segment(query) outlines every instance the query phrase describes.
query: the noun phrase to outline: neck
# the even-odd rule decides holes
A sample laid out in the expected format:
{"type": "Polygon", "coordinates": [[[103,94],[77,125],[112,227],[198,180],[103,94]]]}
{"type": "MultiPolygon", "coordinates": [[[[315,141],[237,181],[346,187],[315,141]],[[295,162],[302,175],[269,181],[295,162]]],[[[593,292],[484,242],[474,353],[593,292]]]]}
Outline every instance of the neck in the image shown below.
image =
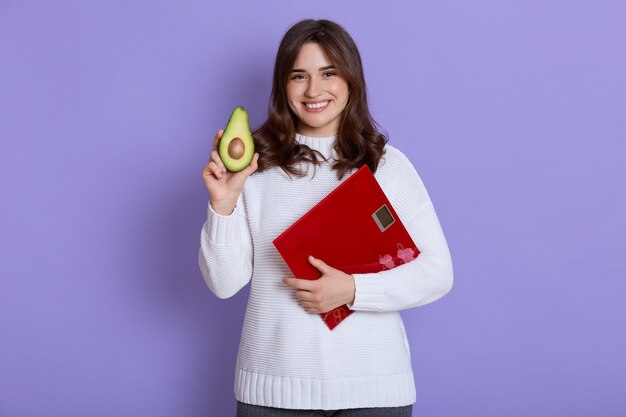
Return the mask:
{"type": "Polygon", "coordinates": [[[298,130],[298,132],[300,135],[312,138],[335,138],[337,135],[335,131],[335,133],[329,132],[328,133],[324,132],[320,133],[321,132],[312,133],[305,130],[302,131],[298,130]]]}
{"type": "Polygon", "coordinates": [[[310,136],[298,133],[296,135],[296,141],[307,146],[312,149],[320,151],[325,157],[335,157],[334,147],[336,136],[310,136]]]}
{"type": "Polygon", "coordinates": [[[299,121],[296,124],[296,128],[297,132],[304,136],[311,137],[317,137],[321,138],[336,137],[338,129],[339,124],[337,120],[334,120],[333,122],[319,128],[315,128],[299,121]]]}

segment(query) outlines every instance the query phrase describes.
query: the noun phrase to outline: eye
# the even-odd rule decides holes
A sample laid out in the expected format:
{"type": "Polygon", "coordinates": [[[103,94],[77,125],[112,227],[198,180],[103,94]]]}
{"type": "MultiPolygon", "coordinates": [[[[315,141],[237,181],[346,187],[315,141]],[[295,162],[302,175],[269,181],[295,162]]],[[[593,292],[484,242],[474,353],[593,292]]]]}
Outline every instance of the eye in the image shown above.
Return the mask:
{"type": "Polygon", "coordinates": [[[336,76],[336,73],[334,72],[329,72],[331,71],[323,73],[323,77],[328,78],[335,76],[336,76]]]}
{"type": "Polygon", "coordinates": [[[296,74],[292,76],[289,78],[292,80],[301,80],[305,78],[306,77],[302,74],[296,74]]]}

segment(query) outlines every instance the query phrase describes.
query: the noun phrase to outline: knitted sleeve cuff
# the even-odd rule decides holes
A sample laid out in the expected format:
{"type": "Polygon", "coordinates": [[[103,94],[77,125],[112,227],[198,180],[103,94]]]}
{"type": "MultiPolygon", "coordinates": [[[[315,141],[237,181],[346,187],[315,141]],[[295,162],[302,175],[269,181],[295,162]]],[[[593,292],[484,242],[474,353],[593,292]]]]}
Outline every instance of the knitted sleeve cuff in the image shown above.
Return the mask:
{"type": "Polygon", "coordinates": [[[215,212],[209,202],[207,213],[207,220],[206,224],[208,237],[211,242],[217,245],[229,245],[239,241],[239,229],[241,220],[239,205],[236,206],[233,212],[229,215],[222,215],[215,212]]]}
{"type": "Polygon", "coordinates": [[[382,279],[374,273],[368,274],[352,274],[355,282],[355,294],[354,303],[346,305],[352,310],[373,311],[377,311],[379,308],[385,296],[386,290],[386,280],[382,279]]]}

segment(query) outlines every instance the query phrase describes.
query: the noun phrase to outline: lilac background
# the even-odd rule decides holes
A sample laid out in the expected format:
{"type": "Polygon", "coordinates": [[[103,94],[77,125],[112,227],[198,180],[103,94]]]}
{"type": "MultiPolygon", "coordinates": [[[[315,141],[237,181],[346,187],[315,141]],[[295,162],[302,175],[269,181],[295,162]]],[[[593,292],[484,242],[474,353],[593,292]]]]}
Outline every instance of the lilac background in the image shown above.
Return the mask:
{"type": "Polygon", "coordinates": [[[617,416],[626,413],[625,267],[626,91],[626,7],[622,1],[437,1],[364,3],[356,1],[329,2],[71,1],[40,2],[0,0],[0,416],[234,416],[233,372],[248,289],[223,302],[212,296],[195,263],[208,195],[200,177],[214,132],[224,125],[234,105],[248,107],[254,126],[264,120],[275,51],[284,30],[303,17],[332,18],[348,28],[363,55],[373,115],[417,167],[437,208],[455,263],[455,286],[451,294],[431,305],[403,312],[411,344],[418,395],[414,416],[617,416]]]}

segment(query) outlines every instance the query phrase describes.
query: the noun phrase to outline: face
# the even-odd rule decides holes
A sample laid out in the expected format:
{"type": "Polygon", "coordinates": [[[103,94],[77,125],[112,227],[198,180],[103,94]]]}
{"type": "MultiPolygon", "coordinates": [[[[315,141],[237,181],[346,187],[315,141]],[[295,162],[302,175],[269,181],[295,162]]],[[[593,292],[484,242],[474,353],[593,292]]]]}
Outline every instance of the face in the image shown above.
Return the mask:
{"type": "Polygon", "coordinates": [[[320,46],[316,43],[307,42],[302,47],[295,61],[286,86],[287,98],[291,109],[298,119],[297,132],[303,135],[320,137],[336,135],[343,111],[347,103],[349,92],[347,82],[329,60],[320,46]]]}

